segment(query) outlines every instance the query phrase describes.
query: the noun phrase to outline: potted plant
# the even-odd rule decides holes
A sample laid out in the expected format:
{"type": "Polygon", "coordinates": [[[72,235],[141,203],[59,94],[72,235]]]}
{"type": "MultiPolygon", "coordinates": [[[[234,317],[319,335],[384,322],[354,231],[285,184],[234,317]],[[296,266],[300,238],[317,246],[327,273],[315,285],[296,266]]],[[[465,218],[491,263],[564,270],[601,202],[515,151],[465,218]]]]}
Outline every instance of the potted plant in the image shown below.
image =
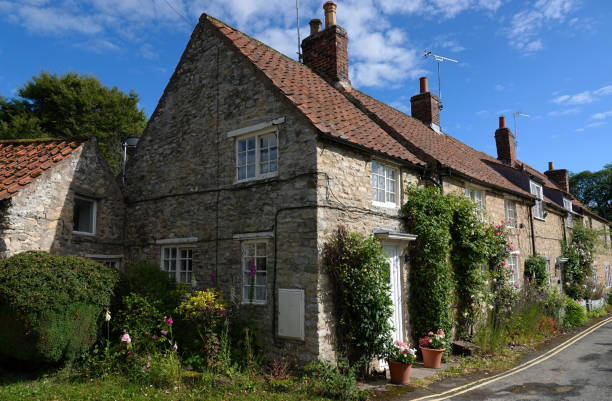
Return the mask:
{"type": "Polygon", "coordinates": [[[441,363],[442,355],[448,345],[448,341],[443,330],[439,328],[435,334],[430,331],[427,336],[424,337],[419,340],[419,346],[423,356],[423,360],[425,368],[430,368],[439,369],[441,363]]]}
{"type": "Polygon", "coordinates": [[[392,345],[390,346],[387,352],[387,356],[390,374],[391,383],[396,384],[408,384],[410,380],[410,376],[412,363],[416,360],[416,348],[410,348],[409,344],[397,341],[392,345]]]}

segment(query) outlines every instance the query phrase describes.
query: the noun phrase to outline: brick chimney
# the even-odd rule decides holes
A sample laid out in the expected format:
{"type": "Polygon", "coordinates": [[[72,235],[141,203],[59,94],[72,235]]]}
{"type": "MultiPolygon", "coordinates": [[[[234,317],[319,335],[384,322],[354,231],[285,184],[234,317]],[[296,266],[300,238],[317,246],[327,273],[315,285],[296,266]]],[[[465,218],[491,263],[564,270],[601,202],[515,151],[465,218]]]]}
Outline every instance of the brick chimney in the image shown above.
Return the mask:
{"type": "Polygon", "coordinates": [[[411,113],[412,117],[418,119],[438,132],[440,131],[439,102],[438,97],[428,91],[428,81],[427,77],[420,77],[420,93],[410,98],[411,104],[411,113]]]}
{"type": "Polygon", "coordinates": [[[350,86],[350,82],[348,72],[348,36],[346,30],[336,24],[336,3],[332,1],[327,1],[323,6],[325,13],[325,29],[320,32],[321,21],[317,19],[310,20],[310,35],[302,41],[301,45],[304,64],[326,79],[334,83],[339,83],[344,86],[350,86]]]}
{"type": "Polygon", "coordinates": [[[495,132],[495,136],[497,151],[497,158],[506,165],[513,166],[516,160],[515,147],[515,138],[513,134],[507,126],[506,128],[505,117],[500,115],[499,120],[499,128],[495,132]]]}
{"type": "Polygon", "coordinates": [[[554,169],[553,161],[549,162],[549,166],[548,170],[544,172],[544,173],[550,180],[556,184],[563,190],[569,194],[569,184],[568,169],[554,169]]]}

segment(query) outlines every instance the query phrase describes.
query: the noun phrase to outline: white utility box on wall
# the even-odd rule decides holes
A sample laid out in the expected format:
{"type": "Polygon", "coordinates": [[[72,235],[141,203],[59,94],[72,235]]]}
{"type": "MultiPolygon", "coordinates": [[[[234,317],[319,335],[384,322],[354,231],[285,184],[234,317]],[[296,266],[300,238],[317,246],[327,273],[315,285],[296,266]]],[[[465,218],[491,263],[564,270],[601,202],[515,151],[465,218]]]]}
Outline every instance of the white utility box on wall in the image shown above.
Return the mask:
{"type": "Polygon", "coordinates": [[[304,316],[305,310],[304,289],[281,289],[278,290],[278,336],[283,338],[299,340],[304,340],[304,316]]]}

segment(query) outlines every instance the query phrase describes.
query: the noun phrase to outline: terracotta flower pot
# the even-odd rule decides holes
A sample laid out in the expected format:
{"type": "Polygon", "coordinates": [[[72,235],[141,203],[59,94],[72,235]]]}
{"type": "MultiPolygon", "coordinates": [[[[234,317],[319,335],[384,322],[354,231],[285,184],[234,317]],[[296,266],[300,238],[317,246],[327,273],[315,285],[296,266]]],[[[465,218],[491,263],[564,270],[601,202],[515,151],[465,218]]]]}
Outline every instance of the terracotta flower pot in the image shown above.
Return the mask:
{"type": "Polygon", "coordinates": [[[412,364],[407,365],[403,363],[392,360],[388,360],[388,364],[390,373],[390,379],[391,383],[396,384],[409,384],[410,380],[411,368],[412,364]]]}
{"type": "Polygon", "coordinates": [[[446,348],[438,349],[426,348],[420,347],[421,353],[422,351],[424,365],[426,368],[430,368],[439,369],[441,364],[442,355],[446,348]]]}

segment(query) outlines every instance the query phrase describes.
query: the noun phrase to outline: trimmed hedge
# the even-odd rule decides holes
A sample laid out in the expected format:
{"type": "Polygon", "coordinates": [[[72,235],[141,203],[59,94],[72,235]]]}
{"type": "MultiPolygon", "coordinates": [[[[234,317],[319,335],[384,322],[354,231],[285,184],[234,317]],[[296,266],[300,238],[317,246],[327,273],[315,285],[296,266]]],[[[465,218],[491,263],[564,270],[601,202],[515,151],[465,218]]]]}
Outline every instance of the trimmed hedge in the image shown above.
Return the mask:
{"type": "Polygon", "coordinates": [[[38,362],[53,362],[76,359],[96,341],[97,323],[104,308],[108,307],[113,290],[118,278],[118,272],[98,263],[80,257],[55,255],[40,251],[30,251],[13,256],[0,262],[0,319],[3,323],[0,327],[0,354],[20,360],[38,362]]]}

